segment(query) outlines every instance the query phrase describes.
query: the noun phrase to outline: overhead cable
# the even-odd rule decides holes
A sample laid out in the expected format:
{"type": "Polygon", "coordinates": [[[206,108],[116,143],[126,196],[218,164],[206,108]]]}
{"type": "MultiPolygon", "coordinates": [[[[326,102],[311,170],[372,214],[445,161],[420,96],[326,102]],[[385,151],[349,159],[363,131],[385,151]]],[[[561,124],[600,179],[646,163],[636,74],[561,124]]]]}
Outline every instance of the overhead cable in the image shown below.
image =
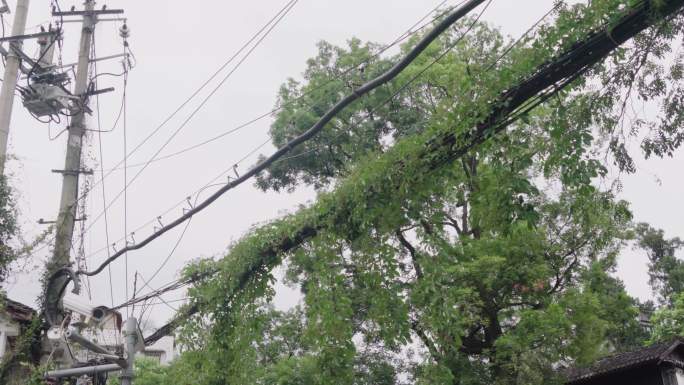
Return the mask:
{"type": "MultiPolygon", "coordinates": [[[[443,0],[388,45],[383,46],[382,48],[365,60],[352,66],[344,71],[333,79],[327,81],[311,90],[306,91],[293,100],[281,105],[274,109],[251,120],[214,137],[192,146],[174,153],[162,157],[158,157],[154,160],[162,160],[191,150],[219,139],[231,133],[246,127],[254,123],[267,117],[289,105],[303,98],[313,92],[321,89],[338,79],[347,75],[352,71],[363,67],[382,54],[399,43],[412,36],[420,32],[426,27],[445,15],[449,11],[438,12],[448,1],[443,0]],[[438,13],[431,20],[421,25],[424,21],[430,17],[433,13],[438,13]]],[[[220,179],[230,171],[237,165],[239,165],[250,156],[270,142],[270,135],[267,140],[256,147],[249,152],[239,160],[231,164],[231,168],[223,172],[214,178],[198,190],[189,195],[194,195],[205,189],[216,181],[220,179]]],[[[161,214],[138,227],[132,231],[136,232],[156,222],[160,218],[177,208],[185,204],[186,199],[184,198],[161,214]]],[[[91,253],[87,258],[91,258],[95,255],[109,248],[109,241],[107,245],[91,253]]],[[[279,161],[301,156],[303,154],[299,154],[289,157],[281,158],[279,161]]],[[[145,165],[145,163],[130,165],[127,167],[136,167],[145,165]]],[[[455,7],[462,5],[467,0],[461,0],[455,7]]],[[[118,242],[126,239],[125,235],[116,241],[118,242]]],[[[121,168],[116,168],[109,171],[119,170],[121,168]]]]}
{"type": "Polygon", "coordinates": [[[338,102],[329,110],[310,128],[304,133],[293,139],[270,156],[259,163],[239,177],[222,187],[208,198],[168,225],[164,226],[157,232],[134,245],[127,246],[104,261],[99,267],[92,271],[79,272],[79,274],[90,276],[98,274],[110,263],[126,252],[139,249],[145,246],[155,239],[189,219],[199,212],[203,210],[228,191],[250,179],[267,168],[274,162],[288,153],[295,147],[317,135],[337,114],[359,98],[393,79],[409,65],[435,40],[450,27],[485,1],[483,0],[470,0],[443,19],[429,32],[402,59],[386,72],[374,79],[366,83],[338,102]]]}
{"type": "MultiPolygon", "coordinates": [[[[250,47],[250,45],[261,37],[263,33],[273,27],[274,22],[277,22],[281,18],[283,13],[289,11],[298,0],[291,0],[281,9],[244,44],[227,60],[204,82],[187,98],[149,134],[128,153],[124,154],[124,158],[117,162],[113,169],[110,169],[105,178],[109,176],[115,169],[124,163],[125,159],[129,158],[141,148],[146,143],[164,127],[179,113],[225,69],[229,65],[241,54],[250,47]]],[[[98,185],[102,181],[99,181],[94,184],[93,188],[98,185]]],[[[223,82],[228,79],[224,78],[223,82]]],[[[217,92],[214,89],[213,93],[217,92]]]]}
{"type": "MultiPolygon", "coordinates": [[[[124,189],[119,192],[106,206],[110,207],[123,195],[125,195],[126,188],[136,181],[149,165],[187,125],[225,83],[242,65],[260,45],[264,40],[289,12],[299,0],[293,0],[290,5],[269,28],[256,42],[218,84],[200,103],[183,122],[162,145],[137,173],[125,184],[124,189]]],[[[100,212],[90,224],[91,228],[102,216],[100,212]]],[[[124,159],[124,170],[126,170],[126,162],[127,156],[124,159]]]]}
{"type": "MultiPolygon", "coordinates": [[[[304,92],[292,100],[276,107],[271,110],[210,138],[204,140],[200,142],[166,155],[156,157],[146,162],[142,162],[129,165],[127,167],[141,167],[151,163],[169,159],[202,147],[248,127],[268,117],[290,105],[305,98],[309,95],[326,87],[335,81],[346,76],[353,71],[363,67],[387,51],[408,38],[415,35],[444,15],[446,13],[440,13],[424,24],[420,25],[431,15],[439,10],[449,0],[443,0],[433,9],[393,41],[382,48],[365,60],[343,71],[338,75],[318,86],[304,92]]],[[[114,167],[110,171],[120,170],[120,167],[114,167]]],[[[460,2],[457,6],[463,4],[465,0],[460,2]]]]}

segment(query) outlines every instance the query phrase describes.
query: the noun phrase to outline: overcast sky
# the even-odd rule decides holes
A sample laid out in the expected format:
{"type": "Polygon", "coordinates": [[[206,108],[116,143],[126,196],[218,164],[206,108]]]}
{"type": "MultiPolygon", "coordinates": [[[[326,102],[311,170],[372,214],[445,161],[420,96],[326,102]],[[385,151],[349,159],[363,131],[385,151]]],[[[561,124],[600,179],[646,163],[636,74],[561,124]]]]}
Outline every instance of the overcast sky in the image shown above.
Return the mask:
{"type": "MultiPolygon", "coordinates": [[[[108,8],[124,8],[132,34],[129,41],[138,65],[130,72],[127,103],[127,141],[129,150],[138,144],[288,1],[280,0],[245,2],[217,1],[152,1],[114,0],[107,3],[108,8]]],[[[219,90],[161,154],[169,154],[223,132],[270,110],[274,106],[276,91],[288,76],[299,77],[308,58],[316,54],[316,43],[323,39],[340,45],[353,36],[376,42],[391,42],[441,1],[437,0],[302,0],[235,74],[219,90]]],[[[226,170],[258,144],[264,143],[270,122],[268,118],[197,150],[151,164],[128,189],[128,232],[162,214],[226,170]]],[[[191,259],[221,255],[230,243],[254,225],[290,211],[314,198],[313,191],[304,189],[293,194],[264,194],[247,183],[227,194],[193,219],[181,243],[162,271],[149,283],[156,288],[178,277],[178,271],[191,259]]],[[[11,152],[19,158],[9,165],[18,191],[23,231],[33,236],[45,228],[35,222],[40,218],[51,220],[56,217],[62,178],[49,170],[63,168],[66,137],[49,140],[48,126],[33,120],[16,99],[10,137],[11,152]]],[[[669,236],[684,235],[681,199],[684,194],[680,155],[674,159],[641,161],[636,175],[623,176],[622,198],[631,201],[636,219],[664,228],[669,236]]],[[[516,38],[553,6],[553,0],[495,0],[482,18],[516,38]]],[[[172,250],[179,237],[182,226],[128,256],[129,286],[136,270],[148,279],[172,250]]],[[[631,294],[646,299],[651,294],[646,284],[645,256],[627,249],[620,260],[619,276],[624,279],[631,294]]],[[[147,161],[171,135],[199,102],[199,97],[128,160],[131,165],[147,161]]],[[[117,91],[100,97],[102,130],[111,128],[121,105],[122,78],[100,77],[100,88],[115,86],[117,91]]],[[[6,286],[11,298],[33,305],[39,294],[39,269],[14,277],[6,286]]],[[[97,26],[96,43],[98,57],[122,52],[118,22],[102,22],[97,26]]],[[[85,238],[89,266],[95,266],[107,257],[105,232],[104,219],[93,223],[85,238]]],[[[112,168],[124,157],[123,128],[121,123],[113,132],[102,134],[104,169],[112,168]]],[[[107,211],[110,243],[124,236],[124,206],[121,198],[107,211]]],[[[110,305],[110,286],[107,271],[91,280],[93,302],[110,305]]],[[[112,264],[114,303],[123,303],[126,278],[123,258],[112,264]]],[[[63,57],[64,64],[76,61],[79,27],[68,23],[65,35],[63,57]]],[[[34,28],[49,21],[49,1],[32,1],[28,25],[34,28]]],[[[124,187],[124,173],[118,170],[104,181],[108,202],[124,187]]],[[[90,136],[85,156],[87,168],[99,169],[98,136],[90,136]]],[[[102,189],[98,186],[88,197],[89,216],[91,220],[103,211],[102,189]]],[[[121,62],[116,59],[98,64],[99,72],[121,72],[121,62]]],[[[162,324],[173,312],[162,305],[151,315],[155,323],[162,324]]],[[[283,307],[297,300],[292,292],[281,288],[276,301],[283,307]]],[[[152,233],[154,223],[136,231],[135,239],[140,240],[152,233]]],[[[182,213],[182,205],[161,217],[165,224],[182,213]]],[[[255,161],[256,153],[240,165],[243,171],[255,161]]],[[[44,249],[35,261],[39,266],[49,253],[44,249]]],[[[61,0],[64,10],[81,2],[61,0]]],[[[30,55],[36,52],[35,42],[24,47],[30,55]]],[[[183,297],[183,293],[171,293],[165,297],[171,300],[183,297]]],[[[129,180],[141,169],[133,167],[128,170],[129,180]]],[[[95,115],[88,121],[91,128],[98,127],[95,115]]],[[[274,149],[267,144],[260,153],[269,153],[274,149]]],[[[55,136],[60,128],[54,125],[50,129],[55,136]]],[[[207,197],[212,187],[199,198],[207,197]]],[[[16,1],[9,0],[12,10],[16,1]]]]}

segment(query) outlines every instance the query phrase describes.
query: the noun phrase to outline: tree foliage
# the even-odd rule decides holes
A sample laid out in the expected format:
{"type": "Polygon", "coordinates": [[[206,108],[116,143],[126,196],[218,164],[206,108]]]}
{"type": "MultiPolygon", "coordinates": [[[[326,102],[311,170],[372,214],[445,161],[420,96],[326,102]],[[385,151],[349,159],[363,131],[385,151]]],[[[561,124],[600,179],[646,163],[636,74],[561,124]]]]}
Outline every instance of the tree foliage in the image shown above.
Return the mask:
{"type": "MultiPolygon", "coordinates": [[[[609,0],[558,8],[555,23],[546,24],[508,51],[508,40],[488,25],[468,19],[444,35],[390,85],[358,101],[325,129],[324,133],[260,176],[257,183],[262,189],[289,190],[303,183],[321,190],[316,204],[250,232],[220,261],[205,260],[188,267],[187,274],[218,269],[216,276],[204,279],[189,291],[200,311],[182,329],[181,340],[189,350],[173,368],[191,367],[199,373],[193,383],[357,384],[407,381],[420,384],[548,384],[558,380],[555,369],[559,363],[587,364],[610,349],[623,349],[637,345],[644,339],[636,321],[637,303],[627,296],[621,283],[611,276],[616,255],[630,234],[631,215],[627,204],[592,183],[607,174],[600,153],[607,148],[621,167],[630,172],[631,155],[624,151],[626,137],[619,132],[624,117],[619,108],[634,89],[643,100],[659,99],[667,113],[650,127],[660,139],[643,142],[646,154],[664,155],[678,146],[680,111],[670,107],[681,92],[676,68],[657,67],[681,29],[680,18],[656,25],[572,86],[481,146],[469,150],[461,159],[437,167],[430,161],[446,155],[425,153],[425,145],[446,133],[468,132],[489,112],[491,100],[557,53],[566,49],[597,27],[607,28],[632,2],[609,0]],[[286,260],[289,281],[300,288],[304,296],[303,308],[287,315],[270,311],[274,280],[271,269],[286,260]]],[[[290,79],[280,90],[277,102],[283,106],[272,127],[273,144],[280,145],[309,127],[332,103],[384,69],[395,60],[373,57],[378,45],[351,40],[346,48],[320,43],[318,56],[308,62],[302,83],[290,79]],[[356,66],[370,58],[374,58],[359,71],[356,66]]]]}
{"type": "Polygon", "coordinates": [[[655,312],[651,320],[653,329],[650,342],[657,342],[671,340],[674,338],[679,338],[684,337],[684,292],[679,292],[672,297],[672,305],[660,309],[655,312]]]}
{"type": "Polygon", "coordinates": [[[675,256],[676,251],[684,246],[684,242],[677,237],[670,239],[666,239],[663,230],[658,230],[645,223],[641,223],[636,226],[636,231],[638,246],[647,253],[649,261],[649,283],[657,295],[658,299],[661,303],[673,305],[675,301],[675,296],[680,293],[684,292],[684,263],[675,256]]]}
{"type": "Polygon", "coordinates": [[[14,241],[18,233],[17,219],[15,202],[9,185],[6,177],[0,175],[0,284],[6,280],[12,263],[17,259],[17,253],[11,243],[14,241]]]}

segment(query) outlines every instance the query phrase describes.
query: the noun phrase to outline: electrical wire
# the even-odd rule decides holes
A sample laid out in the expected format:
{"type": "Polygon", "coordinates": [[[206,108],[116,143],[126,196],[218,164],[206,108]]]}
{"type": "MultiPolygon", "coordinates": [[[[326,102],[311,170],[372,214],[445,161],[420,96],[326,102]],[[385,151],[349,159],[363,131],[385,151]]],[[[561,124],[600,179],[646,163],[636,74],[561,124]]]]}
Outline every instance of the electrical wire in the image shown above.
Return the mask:
{"type": "MultiPolygon", "coordinates": [[[[104,176],[104,161],[102,139],[102,129],[99,93],[96,97],[97,123],[98,127],[97,133],[98,137],[99,159],[101,176],[104,176]]],[[[106,187],[103,179],[102,184],[102,196],[104,211],[105,241],[108,245],[110,240],[109,235],[109,227],[107,210],[106,205],[106,187]]],[[[97,79],[99,75],[97,72],[97,57],[94,34],[93,30],[93,52],[95,60],[93,62],[95,75],[91,81],[94,81],[97,89],[98,85],[97,79]]],[[[111,306],[114,306],[113,283],[112,270],[110,265],[108,271],[108,272],[111,306]]],[[[109,248],[107,248],[108,253],[109,255],[109,248]]]]}
{"type": "MultiPolygon", "coordinates": [[[[192,217],[191,219],[187,221],[185,227],[184,227],[172,249],[168,255],[162,262],[160,265],[150,277],[149,279],[145,280],[142,276],[142,274],[139,274],[142,279],[147,287],[153,290],[149,283],[159,274],[169,261],[174,254],[184,237],[186,232],[192,221],[192,217]]],[[[198,191],[195,196],[194,205],[196,205],[201,193],[208,188],[213,187],[218,185],[209,183],[198,191]]],[[[241,161],[245,159],[257,151],[262,146],[259,146],[241,160],[241,161]]],[[[133,295],[134,299],[139,292],[135,292],[133,295]]]]}
{"type": "MultiPolygon", "coordinates": [[[[125,155],[127,152],[127,110],[126,91],[128,80],[128,70],[127,65],[124,61],[124,72],[126,73],[123,78],[124,83],[123,108],[123,151],[125,155]]],[[[128,198],[127,194],[128,180],[128,176],[127,169],[124,169],[124,187],[123,191],[124,199],[124,234],[128,235],[128,198]]],[[[129,276],[128,253],[124,252],[125,266],[125,297],[128,298],[129,293],[128,289],[129,283],[129,276]]],[[[124,54],[126,49],[126,41],[124,37],[124,54]]],[[[124,167],[127,163],[127,159],[124,157],[124,167]]],[[[105,200],[105,209],[112,205],[107,205],[105,200]]],[[[130,315],[127,307],[127,315],[130,315]]]]}
{"type": "MultiPolygon", "coordinates": [[[[404,40],[420,32],[438,19],[444,16],[448,11],[439,13],[428,22],[415,29],[418,25],[432,14],[437,12],[446,2],[442,1],[434,8],[410,27],[390,44],[385,46],[366,60],[344,71],[339,77],[345,76],[352,71],[362,67],[388,50],[404,40]]],[[[126,156],[130,156],[148,140],[172,118],[214,78],[252,41],[272,23],[289,6],[289,3],[282,9],[259,31],[230,59],[218,70],[166,119],[149,135],[126,156]]],[[[248,126],[273,114],[291,103],[294,103],[309,94],[305,92],[303,95],[287,104],[282,105],[243,124],[231,130],[211,139],[205,142],[217,140],[226,135],[248,126]]],[[[98,182],[94,183],[93,188],[97,186],[123,163],[123,160],[117,163],[114,168],[110,169],[98,182]]],[[[134,231],[138,231],[156,221],[156,218],[147,222],[134,231]]],[[[167,214],[184,202],[184,199],[162,214],[163,215],[167,214]]],[[[316,89],[323,88],[336,80],[332,79],[316,89]]],[[[206,143],[202,143],[181,151],[184,152],[195,148],[206,143]]],[[[98,253],[110,247],[109,243],[108,245],[96,251],[98,253]]],[[[458,7],[464,4],[466,0],[463,0],[454,7],[458,7]]],[[[34,254],[50,245],[46,245],[36,250],[34,254]]],[[[126,239],[126,234],[116,242],[126,239]]],[[[119,114],[119,118],[123,107],[123,101],[119,114]]],[[[316,91],[310,89],[309,93],[316,91]]],[[[139,165],[132,165],[131,167],[135,167],[139,165]]],[[[117,118],[115,126],[119,119],[117,118]]],[[[103,214],[101,213],[98,218],[103,214]]]]}
{"type": "MultiPolygon", "coordinates": [[[[368,59],[344,71],[339,77],[345,76],[354,70],[361,68],[388,50],[404,40],[418,33],[436,20],[445,15],[448,11],[439,13],[428,22],[416,29],[421,23],[430,17],[433,13],[437,13],[440,8],[447,2],[442,0],[437,6],[432,9],[391,43],[383,47],[368,59]]],[[[285,104],[237,127],[199,144],[162,158],[165,159],[196,148],[208,143],[219,139],[231,133],[235,132],[271,115],[283,108],[288,104],[285,104]]],[[[233,165],[238,165],[238,164],[268,143],[269,139],[267,140],[233,165]]],[[[294,103],[315,90],[310,90],[289,103],[294,103]]],[[[184,199],[162,214],[166,214],[180,205],[184,203],[184,199]]],[[[127,167],[144,166],[154,161],[154,156],[150,161],[136,165],[129,166],[127,167]]],[[[150,224],[156,221],[152,219],[134,231],[140,230],[150,224]]],[[[324,88],[335,80],[331,80],[316,88],[324,88]]],[[[110,246],[105,246],[94,253],[100,252],[110,246]]],[[[457,6],[464,4],[466,0],[462,0],[457,6]]],[[[117,170],[116,167],[109,171],[117,170]]],[[[98,216],[92,223],[97,221],[98,216]]],[[[120,239],[125,239],[125,236],[120,239]]]]}
{"type": "MultiPolygon", "coordinates": [[[[162,270],[166,265],[174,254],[177,249],[182,241],[189,227],[193,220],[188,220],[185,225],[179,236],[172,249],[167,256],[146,282],[149,281],[151,282],[162,270]]],[[[134,293],[134,297],[135,295],[138,293],[134,293]]]]}
{"type": "Polygon", "coordinates": [[[274,153],[241,176],[227,184],[201,203],[193,208],[170,224],[165,226],[141,242],[127,247],[114,254],[93,271],[79,272],[79,274],[92,276],[98,274],[110,263],[126,252],[139,249],[145,246],[153,240],[184,222],[197,213],[203,210],[228,191],[250,179],[255,175],[269,167],[273,162],[287,154],[293,148],[307,141],[316,135],[340,112],[353,102],[369,92],[385,84],[396,77],[400,73],[411,63],[435,40],[454,23],[462,18],[475,8],[484,2],[484,0],[470,0],[446,17],[424,36],[408,54],[386,72],[361,86],[356,90],[339,101],[327,112],[308,130],[290,141],[274,153]]]}
{"type": "Polygon", "coordinates": [[[59,38],[61,31],[57,30],[55,33],[58,35],[51,39],[50,43],[34,63],[26,78],[27,88],[33,90],[33,89],[30,83],[30,79],[35,71],[40,65],[40,63],[48,52],[50,51],[59,38]]]}
{"type": "Polygon", "coordinates": [[[136,296],[136,298],[127,301],[119,305],[112,307],[111,310],[117,310],[128,306],[155,298],[156,298],[168,292],[181,289],[189,285],[193,280],[189,278],[184,278],[175,280],[165,285],[158,289],[152,291],[143,295],[136,296]]]}
{"type": "MultiPolygon", "coordinates": [[[[433,9],[424,16],[417,22],[390,44],[384,47],[376,53],[369,59],[343,72],[342,76],[347,75],[350,71],[361,67],[374,58],[378,56],[405,39],[416,34],[432,23],[446,14],[446,12],[439,13],[438,15],[431,19],[429,23],[424,24],[417,29],[415,29],[418,25],[432,14],[438,11],[440,7],[444,5],[446,1],[442,1],[433,9]]],[[[139,227],[134,231],[138,231],[150,225],[163,216],[174,210],[186,201],[183,199],[156,218],[150,220],[139,227]]],[[[244,124],[235,129],[239,129],[247,126],[257,121],[269,116],[285,106],[283,105],[244,124]]],[[[90,258],[106,249],[109,255],[109,241],[108,245],[99,249],[86,258],[90,258]]],[[[227,172],[224,172],[213,179],[211,183],[219,178],[227,172]]],[[[125,234],[124,236],[116,241],[119,242],[127,238],[125,234]]],[[[465,4],[465,0],[460,2],[457,6],[465,4]]],[[[301,156],[304,154],[297,154],[289,158],[301,156]]],[[[258,148],[262,147],[267,143],[263,143],[258,148]]],[[[108,174],[99,181],[102,181],[108,174]]],[[[329,83],[327,83],[320,87],[323,87],[329,83]]],[[[40,248],[44,249],[47,245],[40,248]]],[[[219,139],[217,137],[211,140],[219,139]]],[[[116,169],[114,167],[110,172],[116,169]]],[[[297,102],[295,100],[291,102],[297,102]]]]}
{"type": "MultiPolygon", "coordinates": [[[[387,51],[408,38],[415,35],[444,15],[446,13],[439,13],[428,22],[416,29],[416,27],[425,21],[431,15],[439,10],[449,0],[443,0],[433,9],[388,45],[383,46],[380,50],[372,55],[367,59],[351,67],[335,77],[287,102],[271,110],[219,134],[195,144],[172,153],[143,162],[130,165],[127,167],[141,167],[147,164],[172,158],[199,148],[239,131],[273,115],[288,106],[300,101],[312,93],[325,88],[336,81],[346,76],[353,71],[363,67],[387,51]]],[[[464,0],[455,6],[461,6],[466,0],[464,0]]],[[[122,169],[114,167],[111,171],[122,169]]]]}
{"type": "MultiPolygon", "coordinates": [[[[393,99],[403,91],[409,85],[422,75],[431,67],[441,60],[469,33],[479,20],[491,3],[490,0],[468,28],[455,41],[450,44],[448,48],[427,66],[417,73],[417,74],[404,84],[389,97],[372,109],[362,121],[353,124],[351,128],[361,123],[369,117],[375,111],[393,99]]],[[[505,49],[504,54],[500,55],[481,72],[488,72],[504,57],[511,51],[514,46],[519,44],[525,36],[532,32],[536,26],[537,26],[553,12],[558,6],[550,10],[519,38],[505,49]]],[[[539,104],[534,104],[527,108],[523,107],[524,111],[511,119],[516,120],[523,114],[537,106],[539,104]]],[[[160,291],[154,291],[155,295],[160,295],[166,292],[164,289],[160,291]]],[[[283,160],[288,159],[303,155],[302,153],[291,157],[280,159],[283,160]]],[[[511,122],[505,122],[502,124],[508,124],[511,122]]],[[[316,149],[313,149],[306,152],[310,152],[316,149]]],[[[254,153],[255,151],[250,152],[250,154],[254,153]]],[[[211,186],[204,186],[206,188],[211,186]]]]}
{"type": "MultiPolygon", "coordinates": [[[[299,0],[292,0],[290,7],[286,9],[264,34],[257,41],[218,84],[201,102],[174,132],[155,153],[145,165],[125,184],[124,189],[117,194],[108,204],[107,207],[111,207],[125,192],[128,187],[137,180],[140,175],[144,172],[154,158],[156,158],[186,126],[226,82],[232,76],[260,45],[264,40],[294,7],[299,0]]],[[[100,212],[91,223],[91,227],[100,219],[102,214],[100,212]]],[[[124,169],[126,169],[126,159],[129,157],[124,157],[124,169]]]]}
{"type": "MultiPolygon", "coordinates": [[[[526,37],[548,17],[563,4],[559,2],[540,18],[517,39],[508,46],[498,57],[482,70],[482,73],[489,72],[504,58],[508,55],[513,48],[521,43],[525,37],[526,37]]],[[[379,105],[374,107],[361,122],[357,122],[350,127],[351,128],[357,127],[358,124],[368,119],[371,114],[394,98],[409,84],[418,77],[419,77],[433,65],[437,62],[435,61],[427,67],[423,69],[410,81],[379,105]]],[[[287,157],[281,158],[276,162],[280,162],[304,156],[316,151],[321,148],[313,148],[301,153],[287,157]]],[[[442,57],[458,43],[458,41],[456,41],[449,50],[445,51],[437,61],[441,60],[442,57]]],[[[344,133],[341,133],[330,141],[331,142],[340,137],[344,133]]]]}
{"type": "MultiPolygon", "coordinates": [[[[109,130],[101,130],[103,129],[99,128],[96,130],[88,129],[84,129],[89,132],[107,133],[112,132],[117,128],[121,118],[123,114],[124,102],[125,102],[123,96],[122,97],[118,113],[113,125],[112,126],[109,130]]],[[[103,171],[101,178],[98,182],[100,184],[104,184],[104,180],[106,177],[104,173],[105,169],[101,170],[103,171]]],[[[131,168],[130,164],[128,167],[131,168]]],[[[97,96],[99,99],[99,94],[97,96]]]]}
{"type": "MultiPolygon", "coordinates": [[[[158,297],[160,301],[165,304],[172,310],[177,311],[178,309],[168,304],[170,303],[166,301],[163,298],[159,297],[158,297]]],[[[144,286],[148,287],[149,289],[154,290],[150,285],[148,281],[144,279],[140,273],[139,276],[140,277],[142,281],[144,286]]],[[[141,314],[144,313],[144,309],[141,313],[141,314]]],[[[141,289],[142,291],[142,286],[141,289]]],[[[142,319],[142,314],[141,317],[142,319]]]]}
{"type": "MultiPolygon", "coordinates": [[[[282,13],[290,9],[291,5],[299,0],[291,0],[282,8],[265,24],[245,43],[234,53],[204,82],[169,115],[149,134],[139,143],[132,149],[130,153],[124,154],[124,159],[128,158],[135,153],[146,143],[164,127],[179,113],[203,90],[226,68],[255,41],[275,22],[279,19],[282,13]]],[[[115,164],[113,169],[108,172],[105,177],[109,176],[113,170],[123,164],[123,159],[115,164]]],[[[132,56],[133,54],[128,46],[128,51],[132,56]]],[[[100,183],[95,183],[94,187],[100,183]]]]}

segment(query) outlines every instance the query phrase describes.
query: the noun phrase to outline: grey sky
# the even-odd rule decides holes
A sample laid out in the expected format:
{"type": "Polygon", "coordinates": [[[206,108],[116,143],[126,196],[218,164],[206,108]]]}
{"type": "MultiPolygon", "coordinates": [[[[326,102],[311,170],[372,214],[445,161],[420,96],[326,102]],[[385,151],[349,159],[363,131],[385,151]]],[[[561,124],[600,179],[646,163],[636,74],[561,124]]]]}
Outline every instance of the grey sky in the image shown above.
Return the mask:
{"type": "MultiPolygon", "coordinates": [[[[129,77],[127,135],[129,150],[146,136],[287,1],[275,0],[252,2],[211,1],[150,1],[114,0],[106,3],[109,8],[124,8],[132,31],[130,43],[138,62],[129,77]]],[[[268,111],[273,107],[278,86],[290,76],[298,77],[304,68],[305,60],[315,54],[317,42],[323,39],[340,45],[353,36],[377,42],[391,42],[437,4],[440,0],[345,0],[301,0],[284,20],[205,107],[161,154],[168,154],[211,137],[268,111]]],[[[196,151],[152,164],[128,190],[128,225],[129,231],[154,218],[231,166],[253,148],[265,140],[269,122],[268,118],[196,151]]],[[[164,269],[151,283],[155,287],[175,279],[179,270],[188,260],[221,254],[229,244],[254,224],[274,217],[314,198],[309,189],[290,194],[261,193],[250,185],[244,185],[224,196],[209,209],[193,219],[182,242],[164,269]]],[[[63,167],[65,135],[53,141],[48,140],[48,126],[34,121],[16,100],[11,132],[11,150],[19,159],[11,164],[14,183],[19,191],[24,231],[34,235],[43,228],[35,223],[38,218],[53,219],[56,215],[61,178],[49,170],[63,167]]],[[[623,177],[623,197],[632,202],[636,218],[664,228],[669,235],[684,234],[680,197],[684,195],[684,187],[678,167],[682,158],[640,162],[637,175],[623,177]]],[[[495,0],[483,17],[515,38],[552,7],[553,0],[495,0]]],[[[181,230],[174,230],[140,251],[129,253],[128,260],[130,285],[134,270],[148,278],[167,256],[178,238],[181,230]]],[[[644,259],[629,249],[622,258],[619,274],[626,282],[631,293],[642,298],[648,297],[644,259]]],[[[119,108],[121,95],[121,78],[101,77],[100,87],[115,86],[117,91],[100,97],[102,129],[110,129],[119,108]]],[[[35,270],[8,283],[10,297],[32,304],[39,293],[39,271],[35,270]]],[[[197,103],[185,110],[128,161],[133,164],[146,161],[173,132],[197,103]]],[[[98,56],[121,52],[121,40],[117,34],[118,23],[99,24],[96,35],[98,56]]],[[[121,124],[114,132],[103,134],[104,169],[110,168],[123,157],[123,128],[121,124]]],[[[108,210],[110,240],[124,236],[122,198],[108,210]]],[[[99,220],[86,235],[86,255],[106,246],[104,220],[99,220]]],[[[95,302],[109,304],[109,279],[106,271],[91,280],[95,302]]],[[[79,29],[70,23],[65,34],[64,62],[75,62],[79,29]]],[[[124,301],[124,258],[112,265],[115,304],[124,301]]],[[[33,0],[28,25],[32,26],[48,20],[49,2],[33,0]]],[[[123,187],[124,173],[118,170],[105,180],[107,197],[110,201],[123,187]]],[[[90,219],[102,211],[102,190],[98,187],[89,196],[90,219]]],[[[91,136],[87,166],[95,168],[99,153],[96,136],[91,136]]],[[[121,66],[117,60],[99,64],[99,72],[120,72],[121,66]]],[[[172,314],[168,308],[157,306],[152,318],[159,324],[172,314]]],[[[153,231],[153,224],[135,232],[139,241],[153,231]]],[[[99,264],[107,254],[101,251],[89,260],[90,267],[99,264]]],[[[162,217],[166,223],[182,213],[180,207],[162,217]]],[[[71,0],[61,0],[63,9],[81,4],[71,0]]],[[[289,291],[278,296],[279,302],[288,302],[289,291]]],[[[240,167],[245,170],[257,156],[253,156],[240,167]]],[[[30,43],[25,50],[33,55],[36,48],[30,43]]],[[[128,174],[129,180],[140,168],[130,168],[128,174]]],[[[182,293],[171,293],[166,298],[182,298],[182,293]]],[[[261,152],[268,153],[274,149],[267,145],[261,152]]],[[[96,128],[96,119],[90,119],[91,128],[96,128]]],[[[13,9],[16,1],[8,1],[13,9]]]]}

